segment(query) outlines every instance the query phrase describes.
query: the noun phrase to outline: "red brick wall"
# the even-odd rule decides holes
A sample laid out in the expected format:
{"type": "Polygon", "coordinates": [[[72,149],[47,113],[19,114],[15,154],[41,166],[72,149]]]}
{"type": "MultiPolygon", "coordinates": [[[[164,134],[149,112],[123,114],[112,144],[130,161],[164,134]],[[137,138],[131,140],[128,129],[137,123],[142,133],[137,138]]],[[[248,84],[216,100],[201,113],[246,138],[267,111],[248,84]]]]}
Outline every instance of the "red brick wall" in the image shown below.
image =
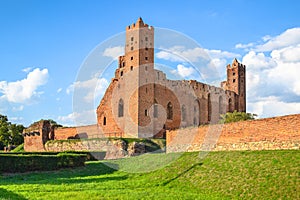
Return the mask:
{"type": "Polygon", "coordinates": [[[270,118],[248,121],[239,122],[221,125],[204,126],[197,128],[188,128],[170,131],[167,132],[167,149],[169,152],[178,151],[182,151],[219,150],[251,150],[274,149],[300,149],[300,114],[297,115],[292,115],[270,118]]]}

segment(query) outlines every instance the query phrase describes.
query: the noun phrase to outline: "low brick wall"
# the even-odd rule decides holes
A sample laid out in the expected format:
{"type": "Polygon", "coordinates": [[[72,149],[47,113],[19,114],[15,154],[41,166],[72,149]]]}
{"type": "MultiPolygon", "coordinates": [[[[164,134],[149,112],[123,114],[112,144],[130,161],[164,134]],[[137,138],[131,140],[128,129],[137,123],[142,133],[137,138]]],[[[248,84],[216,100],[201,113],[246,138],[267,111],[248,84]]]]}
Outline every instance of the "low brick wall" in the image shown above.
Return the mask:
{"type": "Polygon", "coordinates": [[[93,125],[82,126],[74,127],[64,127],[55,129],[55,140],[62,140],[78,138],[95,138],[104,137],[101,133],[100,129],[97,124],[93,124],[93,125]]]}
{"type": "Polygon", "coordinates": [[[167,147],[167,152],[199,151],[204,150],[220,151],[227,150],[227,151],[234,150],[264,150],[287,149],[300,149],[300,114],[296,115],[292,115],[255,120],[232,123],[221,125],[220,124],[207,126],[186,128],[177,130],[167,131],[166,137],[167,147]]]}

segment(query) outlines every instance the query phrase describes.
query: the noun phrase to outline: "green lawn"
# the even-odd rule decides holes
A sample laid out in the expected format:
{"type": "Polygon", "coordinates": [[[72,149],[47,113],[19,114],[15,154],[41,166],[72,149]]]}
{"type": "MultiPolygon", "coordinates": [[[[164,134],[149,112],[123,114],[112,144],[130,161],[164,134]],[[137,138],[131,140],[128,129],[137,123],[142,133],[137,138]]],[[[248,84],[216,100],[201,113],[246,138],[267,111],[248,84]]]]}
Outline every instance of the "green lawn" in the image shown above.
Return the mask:
{"type": "Polygon", "coordinates": [[[29,173],[14,175],[2,175],[0,182],[0,199],[112,199],[300,199],[300,151],[294,150],[279,151],[215,152],[210,153],[202,160],[200,160],[197,152],[193,153],[177,154],[155,154],[113,161],[109,163],[104,163],[108,161],[94,162],[88,162],[85,167],[74,169],[68,169],[52,172],[29,173]]]}

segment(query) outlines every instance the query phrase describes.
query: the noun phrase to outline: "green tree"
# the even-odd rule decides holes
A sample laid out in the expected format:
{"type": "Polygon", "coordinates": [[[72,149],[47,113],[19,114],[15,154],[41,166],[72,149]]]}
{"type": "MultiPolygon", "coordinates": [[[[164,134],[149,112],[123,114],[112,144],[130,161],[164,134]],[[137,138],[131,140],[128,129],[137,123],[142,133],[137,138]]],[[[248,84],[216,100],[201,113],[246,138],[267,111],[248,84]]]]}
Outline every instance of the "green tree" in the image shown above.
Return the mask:
{"type": "Polygon", "coordinates": [[[9,122],[7,116],[1,115],[0,116],[0,143],[3,145],[0,145],[1,146],[6,145],[4,146],[13,145],[18,145],[23,143],[23,138],[22,134],[24,127],[23,125],[11,124],[13,123],[9,122]]]}
{"type": "Polygon", "coordinates": [[[254,118],[258,116],[256,114],[241,112],[234,111],[233,113],[229,112],[225,114],[220,115],[221,117],[220,123],[228,123],[240,121],[251,120],[256,119],[254,118]]]}

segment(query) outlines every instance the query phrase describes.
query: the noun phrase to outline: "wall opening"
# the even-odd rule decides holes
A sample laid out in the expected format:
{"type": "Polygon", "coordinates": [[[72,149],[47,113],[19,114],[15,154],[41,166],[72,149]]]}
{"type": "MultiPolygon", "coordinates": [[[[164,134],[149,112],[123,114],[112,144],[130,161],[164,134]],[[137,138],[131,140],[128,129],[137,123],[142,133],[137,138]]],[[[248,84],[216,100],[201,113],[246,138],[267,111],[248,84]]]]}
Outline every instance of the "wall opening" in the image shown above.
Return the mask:
{"type": "Polygon", "coordinates": [[[194,102],[194,113],[193,117],[194,115],[193,121],[193,125],[195,126],[199,126],[200,124],[200,103],[198,99],[197,98],[194,102]]]}
{"type": "Polygon", "coordinates": [[[103,124],[105,127],[106,123],[106,117],[104,117],[103,120],[103,124]]]}
{"type": "Polygon", "coordinates": [[[221,96],[219,96],[219,114],[224,114],[223,103],[223,97],[221,96]]]}
{"type": "Polygon", "coordinates": [[[124,113],[124,104],[123,99],[121,99],[119,100],[118,109],[118,117],[123,117],[124,113]]]}
{"type": "Polygon", "coordinates": [[[211,100],[211,96],[212,95],[208,94],[208,101],[207,106],[208,104],[208,110],[207,108],[208,112],[208,122],[212,121],[211,120],[212,109],[211,100]]]}
{"type": "Polygon", "coordinates": [[[170,101],[167,105],[167,119],[172,120],[173,118],[173,107],[171,102],[170,101]]]}
{"type": "Polygon", "coordinates": [[[182,121],[186,121],[186,110],[185,105],[182,105],[181,111],[182,117],[182,121]]]}
{"type": "Polygon", "coordinates": [[[156,99],[154,99],[154,110],[153,114],[154,118],[158,118],[158,105],[156,99]]]}

